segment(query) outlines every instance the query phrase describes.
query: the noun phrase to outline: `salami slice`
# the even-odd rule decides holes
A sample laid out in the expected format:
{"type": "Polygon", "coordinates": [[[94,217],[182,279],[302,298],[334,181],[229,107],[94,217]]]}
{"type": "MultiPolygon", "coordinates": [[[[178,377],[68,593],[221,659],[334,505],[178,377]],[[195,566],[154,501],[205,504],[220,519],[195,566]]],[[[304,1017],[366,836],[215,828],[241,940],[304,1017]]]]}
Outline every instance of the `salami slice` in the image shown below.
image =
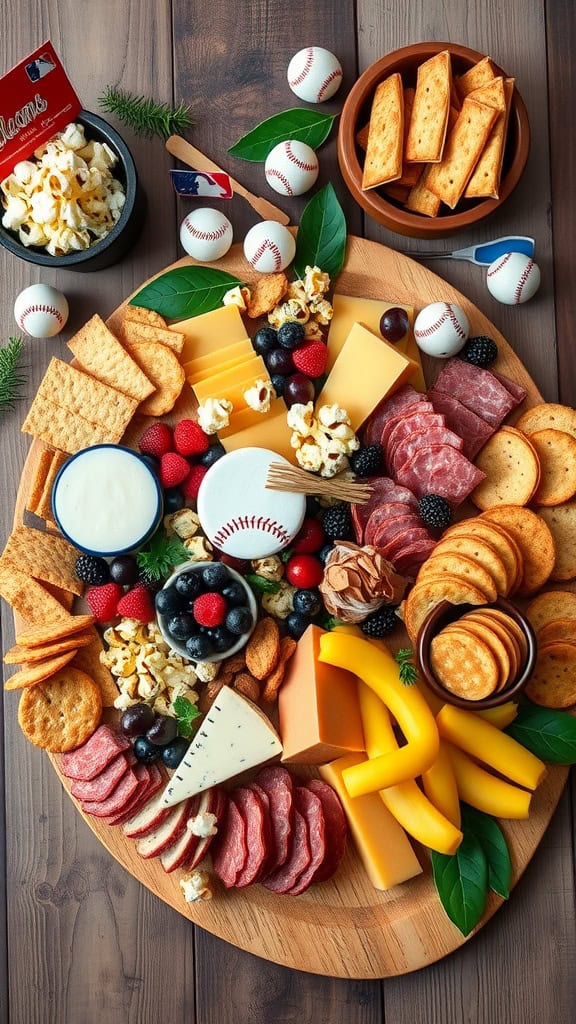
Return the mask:
{"type": "Polygon", "coordinates": [[[391,538],[381,549],[385,557],[389,560],[396,566],[397,561],[399,554],[407,549],[413,549],[414,545],[432,541],[431,537],[427,530],[421,525],[414,525],[391,538]]]}
{"type": "Polygon", "coordinates": [[[362,544],[366,525],[371,514],[377,507],[390,502],[400,502],[417,508],[417,500],[410,490],[399,486],[390,477],[381,477],[367,478],[366,482],[372,486],[372,493],[367,503],[352,505],[352,519],[358,544],[362,544]]]}
{"type": "Polygon", "coordinates": [[[134,768],[129,768],[124,774],[115,788],[105,801],[86,801],[82,803],[82,808],[85,813],[102,818],[117,814],[126,807],[134,794],[140,787],[140,779],[134,768]]]}
{"type": "Polygon", "coordinates": [[[412,456],[418,448],[433,444],[448,444],[462,452],[464,445],[463,439],[445,426],[429,426],[424,429],[410,434],[396,445],[392,454],[392,463],[391,468],[394,474],[397,472],[398,468],[412,456]]]}
{"type": "Polygon", "coordinates": [[[259,879],[270,872],[275,866],[275,854],[276,852],[272,827],[271,806],[270,798],[268,794],[256,781],[251,781],[248,788],[252,789],[260,799],[263,808],[264,820],[264,841],[267,851],[267,855],[264,860],[255,881],[259,881],[259,879]]]}
{"type": "Polygon", "coordinates": [[[398,481],[409,488],[420,498],[423,494],[436,494],[446,498],[454,506],[458,506],[485,477],[484,473],[471,463],[462,453],[447,445],[433,445],[419,449],[398,471],[398,481]]]}
{"type": "Polygon", "coordinates": [[[513,397],[518,405],[526,398],[527,390],[521,385],[507,377],[491,369],[491,372],[513,397]]]}
{"type": "Polygon", "coordinates": [[[90,781],[102,771],[123,751],[129,750],[131,746],[129,740],[105,725],[100,725],[83,746],[71,752],[62,754],[60,760],[60,766],[63,773],[67,778],[82,781],[90,781]]]}
{"type": "Polygon", "coordinates": [[[434,411],[432,404],[428,398],[412,406],[408,406],[395,415],[387,419],[383,427],[380,442],[386,452],[390,436],[394,429],[409,416],[426,412],[433,413],[434,411]]]}
{"type": "Polygon", "coordinates": [[[136,775],[138,781],[138,785],[131,797],[119,811],[107,816],[104,820],[111,825],[121,824],[124,820],[128,820],[142,803],[148,799],[148,792],[150,785],[150,775],[148,766],[141,764],[136,764],[133,769],[136,775]]]}
{"type": "Polygon", "coordinates": [[[92,779],[85,781],[74,781],[70,788],[71,794],[80,801],[98,801],[106,799],[111,793],[131,764],[134,759],[129,757],[128,752],[120,752],[106,768],[92,779]]]}
{"type": "Polygon", "coordinates": [[[389,435],[385,450],[386,462],[390,473],[393,465],[394,453],[399,443],[415,431],[420,431],[427,430],[435,426],[445,427],[445,419],[441,414],[435,413],[433,410],[407,416],[399,421],[389,435]]]}
{"type": "Polygon", "coordinates": [[[247,787],[237,787],[230,795],[230,800],[234,801],[245,822],[248,853],[247,859],[236,877],[235,886],[241,888],[253,883],[259,874],[265,861],[269,855],[270,849],[266,844],[266,831],[264,809],[263,803],[255,790],[247,787]]]}
{"type": "Polygon", "coordinates": [[[411,528],[418,527],[419,521],[415,515],[409,514],[404,516],[384,517],[379,517],[379,509],[372,514],[365,532],[366,543],[372,544],[385,552],[388,544],[395,536],[411,528]]]}
{"type": "Polygon", "coordinates": [[[444,415],[447,427],[463,438],[464,444],[463,451],[467,458],[473,459],[483,446],[494,433],[494,429],[476,414],[469,409],[453,396],[433,390],[428,393],[436,411],[444,415]]]}
{"type": "Polygon", "coordinates": [[[260,770],[254,780],[268,796],[270,803],[270,820],[273,842],[273,852],[270,859],[270,871],[280,867],[287,860],[290,848],[290,840],[292,828],[293,784],[289,771],[281,766],[277,765],[271,765],[260,770]]]}
{"type": "Polygon", "coordinates": [[[317,869],[312,879],[313,883],[325,881],[332,877],[338,868],[345,854],[347,840],[348,828],[344,811],[336,793],[328,783],[318,779],[312,779],[306,785],[321,801],[324,815],[326,848],[324,860],[317,869]]]}
{"type": "Polygon", "coordinates": [[[298,879],[309,864],[312,857],[309,844],[307,823],[301,813],[293,809],[293,827],[291,847],[287,860],[281,867],[264,878],[261,883],[268,889],[278,894],[285,894],[295,885],[298,879]]]}
{"type": "Polygon", "coordinates": [[[308,840],[311,856],[310,862],[297,879],[294,885],[286,893],[292,895],[298,895],[304,892],[310,885],[316,872],[321,868],[326,854],[326,833],[323,806],[320,798],[305,786],[296,786],[294,792],[295,807],[302,815],[306,823],[308,840]]]}
{"type": "Polygon", "coordinates": [[[437,542],[429,537],[428,539],[414,540],[410,541],[395,554],[393,563],[397,572],[409,576],[415,576],[421,566],[426,560],[432,552],[437,542]]]}
{"type": "Polygon", "coordinates": [[[145,786],[142,786],[139,792],[135,794],[133,799],[119,814],[107,819],[110,824],[118,825],[122,825],[140,811],[143,806],[150,800],[165,783],[165,778],[156,763],[146,766],[148,778],[145,786]]]}
{"type": "Polygon", "coordinates": [[[435,392],[444,392],[458,399],[469,409],[473,411],[486,422],[497,429],[506,417],[518,403],[507,388],[488,370],[458,359],[450,359],[443,367],[434,385],[435,392]]]}
{"type": "Polygon", "coordinates": [[[236,804],[232,799],[228,799],[226,811],[221,830],[216,838],[217,844],[213,858],[213,868],[215,873],[221,880],[227,889],[235,885],[236,879],[243,869],[248,858],[247,835],[247,829],[245,821],[236,804]]]}
{"type": "Polygon", "coordinates": [[[383,426],[388,419],[397,415],[403,409],[409,406],[426,400],[426,396],[415,390],[409,383],[390,396],[380,402],[362,428],[363,443],[367,445],[380,443],[383,426]]]}

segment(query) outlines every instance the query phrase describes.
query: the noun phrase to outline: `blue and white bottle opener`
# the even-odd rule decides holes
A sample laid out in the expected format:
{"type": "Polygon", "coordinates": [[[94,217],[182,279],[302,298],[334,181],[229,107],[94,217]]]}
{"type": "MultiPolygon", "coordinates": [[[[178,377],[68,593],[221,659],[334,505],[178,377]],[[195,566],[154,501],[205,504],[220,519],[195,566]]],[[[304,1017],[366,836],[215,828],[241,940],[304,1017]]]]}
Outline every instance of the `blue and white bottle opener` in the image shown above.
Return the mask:
{"type": "Polygon", "coordinates": [[[488,266],[501,255],[510,252],[519,252],[533,258],[535,246],[534,239],[526,236],[505,236],[492,241],[449,252],[434,251],[417,253],[413,252],[405,252],[408,256],[426,261],[432,259],[455,259],[468,261],[477,265],[488,266]]]}

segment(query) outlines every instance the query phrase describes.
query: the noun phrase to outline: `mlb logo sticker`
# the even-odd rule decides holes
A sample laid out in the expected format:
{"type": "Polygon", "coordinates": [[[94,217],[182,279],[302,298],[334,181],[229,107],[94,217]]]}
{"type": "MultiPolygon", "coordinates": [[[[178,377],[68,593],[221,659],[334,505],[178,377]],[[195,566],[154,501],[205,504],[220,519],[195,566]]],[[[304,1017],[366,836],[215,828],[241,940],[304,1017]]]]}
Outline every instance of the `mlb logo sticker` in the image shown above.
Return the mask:
{"type": "Polygon", "coordinates": [[[232,198],[233,192],[229,175],[222,172],[214,173],[195,171],[171,170],[170,174],[175,191],[179,196],[187,198],[199,198],[228,199],[232,198]]]}

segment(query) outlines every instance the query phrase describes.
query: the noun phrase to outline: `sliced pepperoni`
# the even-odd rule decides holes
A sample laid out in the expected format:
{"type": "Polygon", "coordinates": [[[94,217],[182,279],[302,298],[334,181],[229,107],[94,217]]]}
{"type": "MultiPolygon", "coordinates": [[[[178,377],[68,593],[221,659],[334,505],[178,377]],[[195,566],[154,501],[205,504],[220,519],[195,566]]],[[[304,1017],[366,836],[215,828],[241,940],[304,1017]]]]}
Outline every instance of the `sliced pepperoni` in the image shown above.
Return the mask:
{"type": "Polygon", "coordinates": [[[432,444],[447,444],[462,452],[464,445],[463,439],[445,426],[430,426],[425,429],[411,433],[397,444],[392,455],[392,470],[395,474],[401,466],[421,447],[432,444]]]}
{"type": "Polygon", "coordinates": [[[123,824],[137,814],[141,809],[165,784],[166,779],[156,764],[147,765],[148,781],[146,786],[142,786],[140,790],[135,796],[132,802],[118,814],[107,820],[109,824],[123,824]]]}
{"type": "Polygon", "coordinates": [[[266,832],[264,808],[262,800],[254,789],[246,787],[237,787],[230,795],[229,799],[235,803],[245,822],[248,855],[243,867],[237,874],[235,886],[241,888],[253,883],[260,872],[265,861],[269,855],[270,849],[266,844],[266,832]]]}
{"type": "Polygon", "coordinates": [[[462,453],[447,445],[433,445],[419,449],[398,471],[398,481],[408,487],[419,497],[425,494],[435,494],[444,497],[454,506],[458,506],[485,477],[484,473],[471,463],[462,453]]]}
{"type": "Polygon", "coordinates": [[[88,781],[92,779],[105,769],[121,752],[129,750],[131,746],[129,740],[105,725],[100,725],[83,746],[71,752],[60,755],[60,766],[63,773],[67,778],[82,781],[88,781]]]}
{"type": "Polygon", "coordinates": [[[289,771],[280,765],[271,765],[260,770],[255,779],[256,784],[261,787],[268,796],[270,801],[270,816],[274,850],[271,856],[270,867],[271,871],[284,864],[289,855],[292,826],[293,792],[293,783],[289,771]]]}
{"type": "Polygon", "coordinates": [[[212,859],[214,872],[228,889],[233,887],[238,876],[242,871],[248,859],[247,834],[247,828],[244,818],[233,799],[228,799],[226,811],[221,830],[216,837],[217,845],[212,859]]]}
{"type": "Polygon", "coordinates": [[[514,397],[490,370],[479,367],[459,359],[450,359],[443,367],[434,384],[434,391],[447,393],[460,401],[487,423],[497,429],[506,417],[518,403],[514,397]]]}
{"type": "Polygon", "coordinates": [[[325,881],[333,876],[343,859],[346,848],[348,829],[346,817],[338,796],[329,784],[319,779],[312,779],[305,785],[321,800],[324,816],[325,828],[326,850],[324,860],[317,870],[312,879],[313,883],[325,881]]]}
{"type": "Polygon", "coordinates": [[[447,427],[464,439],[464,453],[469,459],[473,459],[483,446],[494,433],[494,429],[455,397],[432,389],[428,394],[436,411],[444,415],[447,427]]]}
{"type": "Polygon", "coordinates": [[[436,545],[436,541],[432,539],[412,541],[396,553],[393,562],[396,571],[404,575],[411,576],[415,576],[421,566],[431,554],[436,545]]]}
{"type": "Polygon", "coordinates": [[[386,558],[395,564],[400,553],[416,544],[433,541],[425,527],[420,525],[416,525],[397,534],[386,544],[381,547],[382,552],[386,558]]]}
{"type": "Polygon", "coordinates": [[[326,854],[326,833],[323,806],[320,798],[305,786],[296,786],[294,792],[295,808],[303,816],[307,827],[307,836],[311,855],[310,862],[298,877],[295,883],[286,893],[292,895],[298,895],[304,892],[310,885],[316,872],[321,868],[326,854]]]}
{"type": "Polygon", "coordinates": [[[260,799],[262,804],[264,816],[264,841],[267,851],[267,855],[264,860],[258,876],[254,881],[257,881],[275,867],[275,855],[276,851],[272,827],[271,808],[271,802],[268,793],[255,781],[249,783],[249,788],[253,790],[260,799]]]}
{"type": "Polygon", "coordinates": [[[375,522],[371,530],[370,525],[373,521],[372,516],[367,528],[366,534],[367,538],[369,529],[371,538],[367,543],[371,543],[385,553],[391,541],[398,535],[408,530],[418,528],[420,524],[416,516],[412,515],[401,516],[376,520],[377,513],[373,513],[375,522]]]}
{"type": "Polygon", "coordinates": [[[301,813],[293,809],[293,826],[291,848],[286,862],[279,868],[264,878],[261,883],[268,889],[278,894],[285,894],[295,885],[298,879],[309,864],[312,857],[308,837],[308,830],[306,822],[301,813]]]}

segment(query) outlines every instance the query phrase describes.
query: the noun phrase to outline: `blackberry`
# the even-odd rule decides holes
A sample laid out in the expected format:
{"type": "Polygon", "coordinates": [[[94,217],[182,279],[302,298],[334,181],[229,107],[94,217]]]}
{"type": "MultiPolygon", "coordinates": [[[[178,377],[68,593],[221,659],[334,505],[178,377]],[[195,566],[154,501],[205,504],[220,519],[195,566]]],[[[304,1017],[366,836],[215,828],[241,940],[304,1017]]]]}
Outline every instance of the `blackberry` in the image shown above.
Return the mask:
{"type": "Polygon", "coordinates": [[[447,499],[441,496],[433,494],[429,494],[421,497],[418,504],[420,517],[426,526],[435,529],[444,529],[451,523],[453,515],[452,509],[447,499]]]}
{"type": "Polygon", "coordinates": [[[363,477],[370,477],[377,474],[382,467],[383,459],[383,447],[379,444],[375,444],[363,447],[352,453],[349,459],[351,469],[356,476],[363,477]]]}
{"type": "Polygon", "coordinates": [[[368,616],[359,626],[367,636],[375,638],[381,638],[391,633],[399,621],[396,613],[396,606],[384,605],[377,611],[368,616]]]}
{"type": "Polygon", "coordinates": [[[252,340],[252,345],[255,351],[262,356],[278,346],[278,343],[276,331],[271,327],[262,327],[256,334],[252,340]]]}
{"type": "Polygon", "coordinates": [[[322,523],[327,537],[331,540],[353,540],[354,534],[349,504],[345,503],[338,503],[326,509],[322,517],[322,523]]]}
{"type": "Polygon", "coordinates": [[[77,558],[75,565],[75,573],[78,579],[87,584],[97,586],[107,583],[110,578],[109,566],[105,559],[100,557],[89,555],[82,555],[77,558]]]}
{"type": "Polygon", "coordinates": [[[498,355],[498,346],[494,340],[486,336],[475,336],[467,340],[459,355],[463,359],[469,363],[483,368],[488,366],[494,362],[498,355]]]}
{"type": "Polygon", "coordinates": [[[277,342],[282,348],[290,350],[294,349],[304,341],[305,333],[303,325],[294,321],[287,321],[278,328],[277,335],[277,342]]]}

